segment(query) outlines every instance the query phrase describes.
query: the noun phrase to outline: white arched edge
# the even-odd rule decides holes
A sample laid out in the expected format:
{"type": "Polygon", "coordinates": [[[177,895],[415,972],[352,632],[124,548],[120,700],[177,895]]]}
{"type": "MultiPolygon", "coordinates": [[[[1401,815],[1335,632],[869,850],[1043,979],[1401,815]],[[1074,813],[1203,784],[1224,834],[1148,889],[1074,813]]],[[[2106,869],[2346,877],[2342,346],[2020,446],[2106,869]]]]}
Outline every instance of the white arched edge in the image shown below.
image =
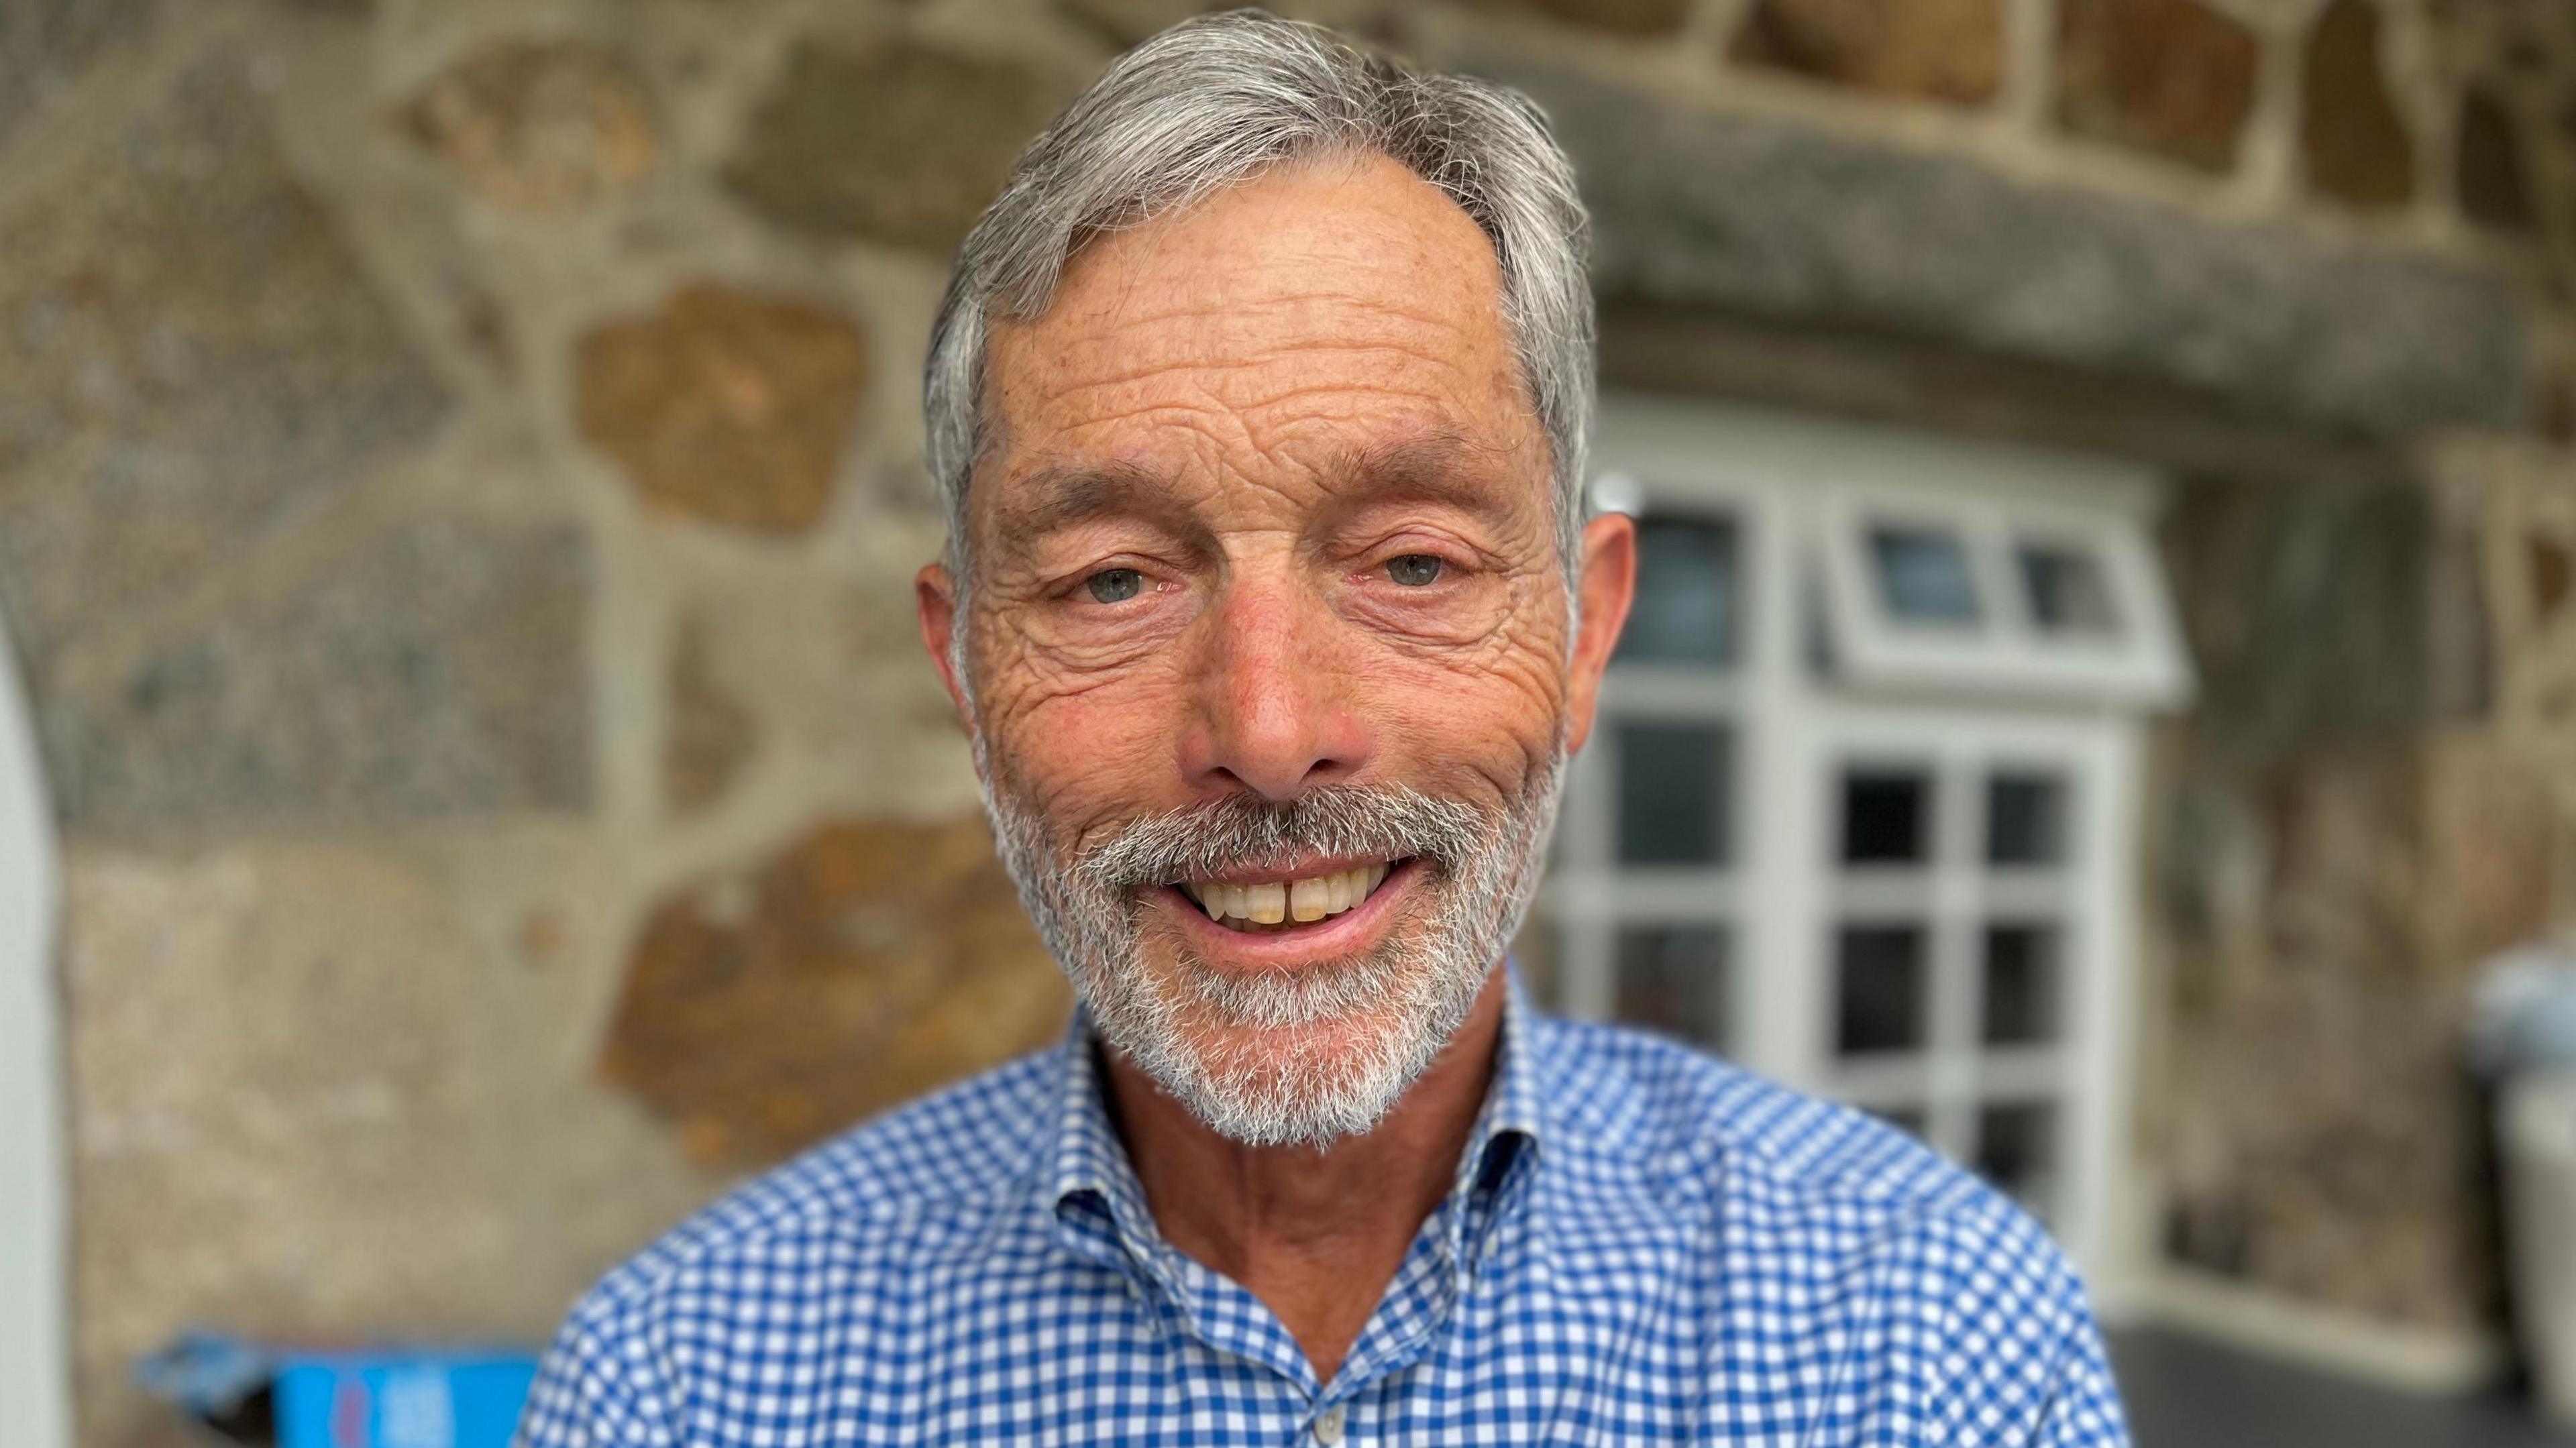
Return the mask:
{"type": "Polygon", "coordinates": [[[36,1448],[67,1448],[71,1444],[67,1296],[67,1159],[54,948],[59,906],[59,868],[53,829],[29,715],[4,627],[0,629],[0,1401],[10,1443],[36,1448]]]}

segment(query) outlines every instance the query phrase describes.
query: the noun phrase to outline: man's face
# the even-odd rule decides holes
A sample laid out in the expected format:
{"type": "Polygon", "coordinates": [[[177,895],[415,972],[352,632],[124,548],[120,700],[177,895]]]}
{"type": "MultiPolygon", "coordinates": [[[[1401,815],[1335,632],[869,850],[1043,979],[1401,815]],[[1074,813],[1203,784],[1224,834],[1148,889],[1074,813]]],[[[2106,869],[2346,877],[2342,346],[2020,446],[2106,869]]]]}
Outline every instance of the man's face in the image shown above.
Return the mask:
{"type": "Polygon", "coordinates": [[[1491,244],[1448,198],[1389,160],[1369,156],[1283,169],[1085,248],[1040,318],[994,327],[987,356],[991,447],[971,487],[966,607],[941,569],[923,571],[924,636],[945,669],[954,627],[967,675],[948,681],[970,723],[1007,864],[1106,1037],[1222,1132],[1249,1141],[1316,1141],[1367,1129],[1464,1020],[1534,888],[1563,758],[1587,733],[1599,673],[1626,606],[1633,563],[1627,521],[1598,519],[1587,533],[1582,638],[1556,550],[1549,445],[1516,370],[1491,244]]]}

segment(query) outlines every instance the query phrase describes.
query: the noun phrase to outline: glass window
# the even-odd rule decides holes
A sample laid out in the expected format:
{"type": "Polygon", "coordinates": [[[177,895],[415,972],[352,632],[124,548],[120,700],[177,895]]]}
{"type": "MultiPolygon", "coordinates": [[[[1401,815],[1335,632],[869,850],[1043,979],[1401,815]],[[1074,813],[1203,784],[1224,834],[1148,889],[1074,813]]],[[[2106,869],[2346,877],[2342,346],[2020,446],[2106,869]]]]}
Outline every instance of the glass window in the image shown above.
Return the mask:
{"type": "Polygon", "coordinates": [[[1883,608],[1892,618],[1901,622],[1973,627],[1983,616],[1966,548],[1958,535],[1945,529],[1876,524],[1869,531],[1872,563],[1883,608]]]}
{"type": "Polygon", "coordinates": [[[1618,790],[1617,842],[1619,863],[1645,865],[1705,865],[1725,863],[1731,811],[1729,730],[1718,724],[1625,722],[1616,727],[1618,790]]]}
{"type": "Polygon", "coordinates": [[[2021,576],[2031,620],[2045,633],[2112,637],[2121,630],[2109,583],[2094,551],[2076,545],[2024,543],[2017,550],[2021,576]]]}
{"type": "Polygon", "coordinates": [[[2060,777],[2042,773],[2000,772],[1989,777],[1987,787],[1986,854],[1989,864],[2008,866],[2050,865],[2063,863],[2066,857],[2066,786],[2060,777]]]}
{"type": "Polygon", "coordinates": [[[1639,572],[1636,595],[1615,656],[1622,661],[1695,664],[1723,667],[1736,660],[1738,620],[1738,544],[1735,524],[1721,520],[1650,516],[1639,521],[1639,572]]]}
{"type": "Polygon", "coordinates": [[[1847,864],[1864,865],[1922,863],[1929,858],[1931,783],[1922,772],[1884,769],[1850,769],[1843,776],[1841,858],[1847,864]]]}
{"type": "Polygon", "coordinates": [[[1839,931],[1837,957],[1837,1050],[1845,1056],[1919,1049],[1925,1040],[1926,934],[1917,924],[1847,925],[1839,931]]]}
{"type": "Polygon", "coordinates": [[[2059,1039],[2061,987],[2060,932],[2054,925],[2019,922],[1990,924],[1985,931],[1983,971],[1983,1040],[1990,1046],[2042,1045],[2059,1039]]]}
{"type": "Polygon", "coordinates": [[[1974,1162],[1977,1170],[2035,1214],[2046,1218],[2054,1184],[2057,1113],[2055,1105],[2047,1102],[1992,1103],[1980,1111],[1974,1162]]]}
{"type": "Polygon", "coordinates": [[[1616,1015],[1622,1020],[1656,1029],[1724,1050],[1728,1039],[1728,939],[1721,927],[1701,926],[1639,926],[1620,929],[1616,944],[1616,1015]]]}
{"type": "Polygon", "coordinates": [[[1925,495],[1909,499],[1877,485],[1826,486],[1811,567],[1821,580],[1834,677],[1862,685],[1986,694],[2033,702],[2044,697],[2095,704],[2166,707],[2189,698],[2192,673],[2166,607],[2153,546],[2140,520],[2083,500],[1925,495]]]}

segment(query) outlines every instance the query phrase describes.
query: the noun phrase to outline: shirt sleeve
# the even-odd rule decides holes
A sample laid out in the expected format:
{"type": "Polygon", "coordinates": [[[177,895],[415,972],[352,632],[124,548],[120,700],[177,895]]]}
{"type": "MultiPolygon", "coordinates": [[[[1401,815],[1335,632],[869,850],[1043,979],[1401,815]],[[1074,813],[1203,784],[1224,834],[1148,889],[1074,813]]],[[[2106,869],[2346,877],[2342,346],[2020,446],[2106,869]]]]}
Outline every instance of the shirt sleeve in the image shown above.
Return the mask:
{"type": "Polygon", "coordinates": [[[1933,1276],[1946,1300],[1933,1316],[1933,1335],[1945,1345],[1927,1395],[1944,1406],[1936,1442],[1966,1448],[2129,1448],[2130,1438],[2104,1346],[2080,1279],[2044,1230],[2017,1209],[1992,1203],[1945,1224],[1946,1246],[1929,1254],[1946,1268],[1933,1276]]]}
{"type": "Polygon", "coordinates": [[[515,1448],[674,1448],[676,1441],[659,1372],[645,1335],[612,1302],[595,1295],[570,1314],[542,1361],[516,1431],[515,1448]]]}
{"type": "Polygon", "coordinates": [[[1827,1404],[1812,1441],[1862,1448],[2128,1448],[2129,1436],[2100,1335],[2078,1276],[2039,1223],[1999,1196],[1981,1188],[1898,1224],[1871,1255],[1860,1305],[1841,1346],[1844,1389],[1827,1404]]]}
{"type": "Polygon", "coordinates": [[[2088,1316],[2081,1324],[2059,1366],[2035,1440],[2039,1448],[2128,1448],[2130,1438],[2118,1392],[2098,1331],[2088,1316]]]}

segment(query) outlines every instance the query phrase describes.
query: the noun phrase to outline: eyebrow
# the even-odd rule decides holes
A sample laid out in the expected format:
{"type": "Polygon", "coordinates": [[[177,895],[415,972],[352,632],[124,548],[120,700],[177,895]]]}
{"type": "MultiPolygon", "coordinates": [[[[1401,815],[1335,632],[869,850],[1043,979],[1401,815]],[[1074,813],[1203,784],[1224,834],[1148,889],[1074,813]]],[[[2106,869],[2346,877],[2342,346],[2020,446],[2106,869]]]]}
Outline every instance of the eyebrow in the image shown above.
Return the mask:
{"type": "Polygon", "coordinates": [[[1443,430],[1391,443],[1351,450],[1343,454],[1336,466],[1337,475],[1365,483],[1373,501],[1384,499],[1442,504],[1470,513],[1494,514],[1509,507],[1493,489],[1491,471],[1481,456],[1503,450],[1475,444],[1456,433],[1443,430]]]}
{"type": "MultiPolygon", "coordinates": [[[[995,524],[1006,536],[1036,537],[1098,518],[1164,513],[1171,509],[1167,479],[1131,462],[1085,462],[1042,464],[1012,486],[1008,501],[998,503],[995,524]]],[[[1368,501],[1412,501],[1447,505],[1466,512],[1493,514],[1507,509],[1492,487],[1478,455],[1496,451],[1444,430],[1388,443],[1345,449],[1334,457],[1332,474],[1362,485],[1368,501]]]]}
{"type": "Polygon", "coordinates": [[[1024,537],[1041,535],[1096,518],[1144,511],[1148,499],[1163,491],[1161,483],[1144,468],[1124,463],[1044,464],[1013,487],[1009,500],[997,504],[995,524],[1006,533],[1024,537]]]}

